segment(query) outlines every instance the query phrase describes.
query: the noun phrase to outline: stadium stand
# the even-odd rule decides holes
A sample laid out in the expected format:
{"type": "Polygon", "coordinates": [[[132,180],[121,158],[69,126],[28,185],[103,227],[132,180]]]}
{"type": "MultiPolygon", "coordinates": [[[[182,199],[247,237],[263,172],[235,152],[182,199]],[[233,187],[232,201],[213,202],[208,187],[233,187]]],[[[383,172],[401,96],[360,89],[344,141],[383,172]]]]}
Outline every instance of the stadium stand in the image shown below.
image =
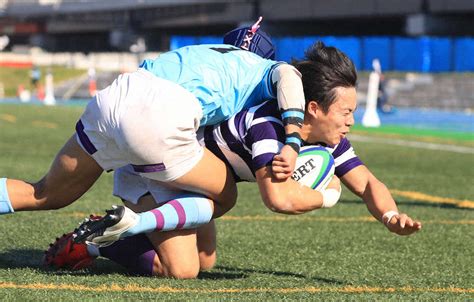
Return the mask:
{"type": "Polygon", "coordinates": [[[8,34],[11,39],[11,45],[31,43],[52,51],[88,51],[81,48],[84,44],[88,45],[91,51],[110,51],[119,48],[128,48],[139,37],[144,37],[148,48],[154,50],[166,50],[169,46],[169,36],[174,35],[219,35],[243,23],[250,22],[260,15],[265,16],[265,30],[273,36],[295,36],[336,35],[353,36],[366,35],[410,37],[424,35],[442,35],[451,36],[474,35],[474,27],[470,26],[474,13],[474,0],[412,0],[408,1],[388,0],[355,1],[337,0],[330,1],[302,0],[289,1],[279,0],[121,0],[111,1],[89,0],[0,0],[0,34],[8,34]],[[114,35],[120,37],[118,45],[111,45],[111,39],[114,35]],[[80,40],[87,43],[76,43],[80,40]]]}

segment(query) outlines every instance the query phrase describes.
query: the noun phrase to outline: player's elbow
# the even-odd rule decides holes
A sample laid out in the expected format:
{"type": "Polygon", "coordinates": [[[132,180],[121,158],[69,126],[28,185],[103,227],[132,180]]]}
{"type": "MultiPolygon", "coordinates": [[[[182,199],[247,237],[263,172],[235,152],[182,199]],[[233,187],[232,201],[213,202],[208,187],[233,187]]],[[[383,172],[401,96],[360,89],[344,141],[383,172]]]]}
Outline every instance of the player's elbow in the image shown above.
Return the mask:
{"type": "Polygon", "coordinates": [[[366,191],[367,190],[367,186],[366,184],[364,185],[360,184],[362,185],[354,186],[351,189],[351,190],[354,194],[360,197],[362,197],[366,191]]]}
{"type": "Polygon", "coordinates": [[[256,176],[263,202],[267,208],[274,212],[286,214],[298,214],[308,211],[302,207],[306,204],[300,201],[296,197],[301,196],[300,185],[290,178],[285,181],[278,181],[269,176],[271,171],[267,169],[263,177],[261,171],[256,171],[258,172],[256,176]]]}
{"type": "Polygon", "coordinates": [[[304,212],[300,209],[298,209],[296,205],[292,202],[292,200],[283,194],[279,195],[280,194],[274,194],[266,197],[264,201],[265,205],[272,211],[277,213],[288,214],[299,214],[304,212]]]}
{"type": "Polygon", "coordinates": [[[286,77],[292,77],[296,76],[300,78],[301,78],[301,73],[293,66],[289,64],[281,64],[277,66],[273,72],[272,76],[274,82],[281,80],[281,78],[286,77]]]}
{"type": "Polygon", "coordinates": [[[352,184],[351,191],[358,196],[364,199],[364,196],[372,194],[372,192],[378,191],[381,189],[385,190],[387,189],[384,183],[383,183],[374,176],[371,173],[368,178],[366,180],[356,183],[357,184],[352,184]]]}

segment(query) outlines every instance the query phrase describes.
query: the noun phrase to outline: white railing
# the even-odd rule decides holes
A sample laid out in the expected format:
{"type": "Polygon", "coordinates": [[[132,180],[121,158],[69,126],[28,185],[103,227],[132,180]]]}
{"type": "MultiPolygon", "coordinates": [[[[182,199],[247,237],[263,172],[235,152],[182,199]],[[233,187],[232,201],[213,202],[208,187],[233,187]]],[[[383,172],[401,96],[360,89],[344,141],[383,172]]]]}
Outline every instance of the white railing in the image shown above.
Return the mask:
{"type": "Polygon", "coordinates": [[[72,68],[85,69],[93,67],[99,70],[116,71],[122,72],[136,70],[140,62],[146,58],[155,58],[160,54],[156,52],[143,53],[139,56],[131,53],[92,53],[88,54],[80,53],[49,53],[38,50],[31,50],[30,53],[24,54],[9,52],[0,52],[0,65],[9,63],[11,64],[26,65],[51,66],[55,65],[68,66],[72,68]]]}

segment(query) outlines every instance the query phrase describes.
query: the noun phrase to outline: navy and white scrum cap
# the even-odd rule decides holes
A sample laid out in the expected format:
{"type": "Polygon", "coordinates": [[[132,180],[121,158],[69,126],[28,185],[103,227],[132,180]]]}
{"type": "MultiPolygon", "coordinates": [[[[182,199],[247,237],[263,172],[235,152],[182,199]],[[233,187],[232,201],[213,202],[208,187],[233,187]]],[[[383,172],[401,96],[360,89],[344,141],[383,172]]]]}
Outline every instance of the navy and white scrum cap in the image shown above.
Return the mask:
{"type": "Polygon", "coordinates": [[[233,45],[242,49],[250,51],[264,58],[274,60],[275,56],[275,51],[274,46],[269,35],[264,32],[263,30],[259,30],[261,22],[263,18],[259,17],[258,21],[250,27],[241,27],[233,30],[229,32],[224,35],[224,44],[228,44],[233,45]]]}

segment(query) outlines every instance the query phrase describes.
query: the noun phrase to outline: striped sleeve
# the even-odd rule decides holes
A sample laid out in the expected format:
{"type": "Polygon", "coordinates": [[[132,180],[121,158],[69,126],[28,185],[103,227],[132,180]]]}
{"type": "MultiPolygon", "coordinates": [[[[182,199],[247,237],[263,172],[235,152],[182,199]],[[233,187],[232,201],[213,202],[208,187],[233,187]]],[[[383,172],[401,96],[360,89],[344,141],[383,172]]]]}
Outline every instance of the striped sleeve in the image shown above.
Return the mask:
{"type": "Polygon", "coordinates": [[[345,137],[337,146],[332,153],[335,163],[335,176],[341,177],[351,170],[358,166],[363,165],[363,162],[359,159],[350,143],[350,141],[345,137]]]}
{"type": "Polygon", "coordinates": [[[282,121],[277,117],[279,113],[276,107],[270,103],[267,103],[259,108],[254,114],[254,116],[245,138],[245,145],[252,150],[252,163],[254,171],[271,164],[274,156],[279,153],[284,144],[285,138],[285,132],[282,121]]]}

